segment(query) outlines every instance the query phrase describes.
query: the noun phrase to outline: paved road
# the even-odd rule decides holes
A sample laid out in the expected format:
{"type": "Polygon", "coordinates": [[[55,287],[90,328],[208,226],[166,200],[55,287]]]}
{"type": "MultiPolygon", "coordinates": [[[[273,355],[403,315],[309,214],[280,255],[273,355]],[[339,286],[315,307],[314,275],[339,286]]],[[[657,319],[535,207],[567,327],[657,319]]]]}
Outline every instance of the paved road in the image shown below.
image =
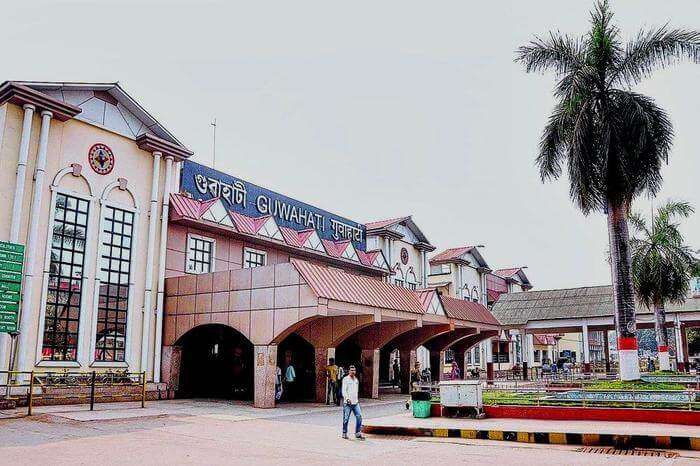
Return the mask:
{"type": "MultiPolygon", "coordinates": [[[[577,452],[575,447],[512,444],[508,443],[457,439],[419,439],[372,437],[363,442],[355,440],[345,441],[339,438],[339,409],[297,405],[268,410],[255,410],[249,406],[232,403],[201,401],[152,402],[147,410],[111,408],[92,413],[63,407],[44,410],[52,412],[29,418],[0,420],[0,464],[22,465],[51,464],[61,465],[102,464],[139,465],[208,464],[253,464],[257,466],[268,464],[354,464],[440,464],[561,465],[613,464],[617,466],[630,464],[653,465],[662,464],[681,465],[700,464],[700,456],[692,452],[681,452],[682,457],[674,458],[617,456],[577,452]],[[133,417],[136,413],[147,414],[147,417],[133,417]]],[[[364,409],[366,418],[395,414],[403,409],[402,400],[377,405],[367,404],[364,409]]]]}

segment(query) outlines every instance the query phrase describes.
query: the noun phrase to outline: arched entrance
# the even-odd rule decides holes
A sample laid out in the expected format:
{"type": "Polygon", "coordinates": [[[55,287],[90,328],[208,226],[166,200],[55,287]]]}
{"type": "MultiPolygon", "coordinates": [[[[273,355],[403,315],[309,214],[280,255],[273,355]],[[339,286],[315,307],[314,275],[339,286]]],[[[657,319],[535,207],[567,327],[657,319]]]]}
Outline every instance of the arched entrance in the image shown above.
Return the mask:
{"type": "Polygon", "coordinates": [[[286,379],[287,368],[292,364],[297,379],[292,383],[283,383],[284,391],[282,397],[282,401],[306,401],[315,399],[315,382],[316,378],[315,369],[315,354],[314,347],[307,341],[296,333],[292,333],[283,340],[278,346],[277,354],[278,360],[278,366],[281,370],[283,380],[286,379]]]}
{"type": "Polygon", "coordinates": [[[182,350],[178,397],[200,397],[251,400],[253,395],[253,347],[249,340],[233,328],[219,324],[208,324],[193,328],[182,336],[176,343],[182,350]]]}
{"type": "Polygon", "coordinates": [[[400,377],[399,371],[400,369],[400,359],[401,357],[400,350],[394,346],[386,345],[380,349],[379,382],[381,386],[391,388],[396,387],[400,385],[399,381],[400,377]]]}
{"type": "Polygon", "coordinates": [[[354,338],[348,338],[336,347],[335,356],[337,366],[343,367],[346,371],[350,365],[354,365],[358,373],[361,373],[362,369],[362,350],[361,348],[354,338]]]}

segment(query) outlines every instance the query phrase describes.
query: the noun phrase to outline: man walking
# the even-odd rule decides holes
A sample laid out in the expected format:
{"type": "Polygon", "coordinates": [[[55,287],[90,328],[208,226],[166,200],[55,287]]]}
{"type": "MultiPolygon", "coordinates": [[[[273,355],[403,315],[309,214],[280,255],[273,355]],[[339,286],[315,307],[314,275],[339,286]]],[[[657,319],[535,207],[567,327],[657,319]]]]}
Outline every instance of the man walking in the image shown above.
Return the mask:
{"type": "Polygon", "coordinates": [[[354,365],[350,365],[348,375],[342,379],[342,395],[344,400],[343,411],[343,425],[342,438],[348,439],[347,431],[350,413],[354,415],[356,422],[355,436],[357,439],[364,440],[364,437],[361,432],[362,422],[361,412],[359,404],[359,381],[356,375],[356,369],[354,365]]]}

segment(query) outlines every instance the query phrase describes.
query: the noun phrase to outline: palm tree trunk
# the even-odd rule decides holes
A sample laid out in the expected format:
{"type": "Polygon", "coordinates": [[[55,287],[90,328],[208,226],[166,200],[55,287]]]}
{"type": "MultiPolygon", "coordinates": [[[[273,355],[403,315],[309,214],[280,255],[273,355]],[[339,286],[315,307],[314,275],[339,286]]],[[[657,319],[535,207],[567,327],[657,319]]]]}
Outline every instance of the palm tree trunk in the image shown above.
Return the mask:
{"type": "Polygon", "coordinates": [[[668,337],[666,329],[666,320],[664,303],[662,302],[654,304],[655,326],[656,340],[658,349],[659,369],[663,371],[671,371],[668,350],[668,337]]]}
{"type": "Polygon", "coordinates": [[[637,351],[638,347],[635,310],[635,298],[631,270],[631,252],[629,242],[628,219],[628,208],[624,205],[614,205],[609,202],[607,218],[610,248],[614,313],[618,342],[617,340],[620,370],[620,380],[640,380],[640,369],[637,351]]]}

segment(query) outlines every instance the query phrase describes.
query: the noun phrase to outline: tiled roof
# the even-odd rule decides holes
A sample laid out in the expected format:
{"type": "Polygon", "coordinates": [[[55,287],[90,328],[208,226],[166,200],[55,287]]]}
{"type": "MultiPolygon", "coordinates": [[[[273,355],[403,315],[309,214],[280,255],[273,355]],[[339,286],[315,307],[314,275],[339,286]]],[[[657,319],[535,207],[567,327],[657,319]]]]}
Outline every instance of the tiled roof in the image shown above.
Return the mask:
{"type": "Polygon", "coordinates": [[[508,284],[505,278],[491,273],[487,275],[487,289],[500,293],[507,292],[508,290],[508,284]]]}
{"type": "Polygon", "coordinates": [[[488,299],[489,303],[497,301],[500,296],[503,293],[501,292],[490,289],[487,289],[487,291],[488,299]]]}
{"type": "Polygon", "coordinates": [[[522,269],[518,267],[516,268],[498,269],[494,271],[494,274],[502,278],[509,278],[518,273],[518,272],[522,269]]]}
{"type": "MultiPolygon", "coordinates": [[[[603,317],[609,317],[613,315],[613,297],[611,285],[586,287],[510,293],[502,294],[492,309],[494,316],[504,325],[524,325],[530,321],[553,320],[557,319],[603,317]]],[[[700,298],[689,298],[682,304],[676,304],[670,303],[667,307],[666,312],[692,312],[700,310],[700,298]]],[[[645,306],[637,303],[636,314],[648,314],[652,312],[645,306]]]]}
{"type": "Polygon", "coordinates": [[[250,234],[256,234],[265,223],[271,216],[256,217],[258,218],[249,217],[233,211],[228,211],[234,223],[239,231],[250,234]]]}
{"type": "Polygon", "coordinates": [[[462,255],[470,251],[475,248],[472,246],[464,246],[466,247],[451,248],[441,252],[437,254],[430,259],[430,263],[444,261],[456,260],[462,255]]]}
{"type": "Polygon", "coordinates": [[[401,222],[409,218],[410,217],[398,217],[400,218],[395,218],[366,223],[365,227],[369,230],[372,230],[385,228],[401,222]]]}
{"type": "Polygon", "coordinates": [[[365,252],[358,250],[356,252],[360,261],[364,264],[369,266],[373,266],[375,259],[381,252],[380,250],[374,250],[365,252]]]}
{"type": "Polygon", "coordinates": [[[424,314],[423,306],[417,294],[406,288],[390,284],[380,280],[348,273],[335,268],[326,267],[294,258],[290,261],[313,290],[316,295],[322,298],[337,301],[418,314],[424,314]]]}
{"type": "Polygon", "coordinates": [[[486,307],[481,304],[461,299],[454,298],[442,295],[441,298],[445,311],[448,317],[474,322],[492,325],[499,325],[498,321],[486,307]]]}
{"type": "Polygon", "coordinates": [[[171,194],[170,199],[170,203],[174,210],[174,214],[179,216],[198,220],[208,210],[210,206],[217,202],[218,198],[213,198],[206,201],[199,201],[180,194],[171,194]]]}
{"type": "Polygon", "coordinates": [[[424,312],[429,308],[433,298],[437,290],[431,289],[421,289],[415,291],[419,298],[423,307],[424,312]]]}
{"type": "Polygon", "coordinates": [[[299,247],[303,247],[304,242],[306,238],[302,240],[298,231],[287,227],[279,227],[279,229],[286,243],[287,243],[293,246],[299,247]]]}

